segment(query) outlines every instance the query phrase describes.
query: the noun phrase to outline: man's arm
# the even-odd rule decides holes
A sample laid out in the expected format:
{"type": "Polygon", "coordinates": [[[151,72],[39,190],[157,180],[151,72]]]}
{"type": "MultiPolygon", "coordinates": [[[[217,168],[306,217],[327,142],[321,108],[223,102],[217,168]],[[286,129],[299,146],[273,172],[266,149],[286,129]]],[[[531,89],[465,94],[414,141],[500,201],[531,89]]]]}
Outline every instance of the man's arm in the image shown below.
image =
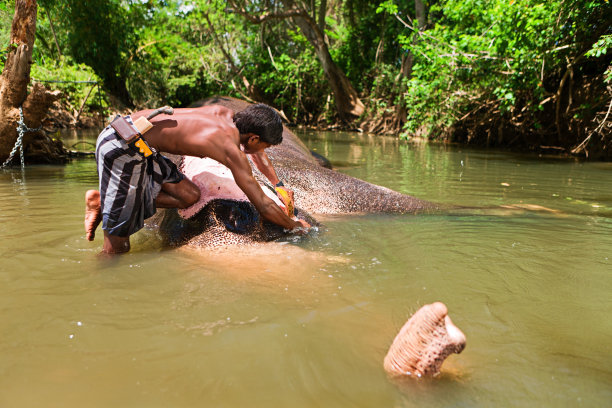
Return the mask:
{"type": "Polygon", "coordinates": [[[261,151],[261,152],[250,154],[250,156],[253,161],[255,165],[264,176],[266,176],[273,186],[276,186],[280,181],[265,151],[261,151]]]}
{"type": "Polygon", "coordinates": [[[292,216],[293,209],[295,208],[294,198],[294,194],[292,190],[284,186],[276,174],[274,168],[265,151],[261,151],[250,155],[257,168],[265,175],[275,188],[278,197],[287,207],[288,215],[292,216]],[[288,198],[289,202],[286,201],[288,198]]]}
{"type": "Polygon", "coordinates": [[[285,213],[274,201],[267,197],[253,176],[251,169],[245,154],[237,150],[231,154],[228,154],[226,165],[231,171],[238,186],[247,196],[250,201],[265,219],[290,230],[299,227],[310,228],[309,224],[302,220],[295,221],[287,216],[285,213]]]}

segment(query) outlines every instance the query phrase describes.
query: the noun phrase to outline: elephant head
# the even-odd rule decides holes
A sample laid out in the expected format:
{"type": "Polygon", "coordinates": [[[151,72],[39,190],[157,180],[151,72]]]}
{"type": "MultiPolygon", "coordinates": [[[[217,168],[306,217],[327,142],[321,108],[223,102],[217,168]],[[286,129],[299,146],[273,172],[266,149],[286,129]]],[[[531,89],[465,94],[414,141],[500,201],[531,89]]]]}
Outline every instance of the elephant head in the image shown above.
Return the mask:
{"type": "Polygon", "coordinates": [[[452,353],[460,353],[465,348],[466,338],[460,329],[453,324],[448,314],[447,306],[440,302],[423,306],[406,322],[394,340],[384,360],[384,370],[392,376],[433,376],[437,375],[444,360],[452,353]]]}

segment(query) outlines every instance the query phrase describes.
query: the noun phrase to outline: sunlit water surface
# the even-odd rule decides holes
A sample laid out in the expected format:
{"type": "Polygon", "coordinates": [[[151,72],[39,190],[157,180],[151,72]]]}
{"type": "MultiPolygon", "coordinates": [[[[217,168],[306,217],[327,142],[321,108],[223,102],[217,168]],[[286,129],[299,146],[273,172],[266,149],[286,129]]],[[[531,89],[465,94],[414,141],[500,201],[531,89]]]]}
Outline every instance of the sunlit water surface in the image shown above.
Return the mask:
{"type": "Polygon", "coordinates": [[[0,407],[375,407],[608,406],[612,400],[612,274],[612,165],[437,146],[409,145],[393,139],[350,134],[301,134],[308,146],[331,159],[339,171],[433,202],[486,209],[453,210],[437,215],[376,215],[325,217],[320,232],[296,242],[266,244],[259,248],[212,252],[163,248],[154,231],[145,230],[132,237],[133,252],[108,261],[97,256],[102,241],[86,242],[82,225],[85,190],[97,186],[94,160],[81,159],[64,166],[32,166],[24,170],[0,171],[0,407]],[[419,306],[439,300],[447,304],[454,321],[469,339],[465,351],[448,359],[439,378],[397,384],[387,379],[381,362],[398,329],[419,306]],[[543,206],[559,212],[491,209],[514,204],[543,206]]]}

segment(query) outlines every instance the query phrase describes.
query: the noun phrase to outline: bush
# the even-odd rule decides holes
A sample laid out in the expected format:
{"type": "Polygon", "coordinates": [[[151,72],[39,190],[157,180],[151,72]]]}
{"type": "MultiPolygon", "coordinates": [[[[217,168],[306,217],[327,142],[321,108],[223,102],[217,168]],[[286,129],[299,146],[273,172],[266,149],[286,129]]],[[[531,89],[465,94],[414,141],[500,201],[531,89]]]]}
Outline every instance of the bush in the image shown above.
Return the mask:
{"type": "Polygon", "coordinates": [[[63,57],[60,62],[45,60],[40,60],[33,64],[31,70],[31,75],[32,81],[37,81],[42,83],[49,88],[59,90],[62,92],[60,101],[63,106],[74,114],[79,110],[88,95],[87,100],[83,109],[84,112],[98,113],[105,115],[108,107],[109,107],[108,98],[102,87],[100,78],[94,73],[92,68],[84,64],[76,64],[68,57],[63,57]]]}

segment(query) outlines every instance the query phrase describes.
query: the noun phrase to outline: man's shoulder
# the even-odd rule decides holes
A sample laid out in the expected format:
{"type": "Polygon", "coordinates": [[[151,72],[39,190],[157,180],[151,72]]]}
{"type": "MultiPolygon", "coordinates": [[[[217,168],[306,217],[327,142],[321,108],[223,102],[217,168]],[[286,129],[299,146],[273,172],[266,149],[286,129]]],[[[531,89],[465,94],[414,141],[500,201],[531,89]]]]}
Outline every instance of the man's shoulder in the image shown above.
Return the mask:
{"type": "Polygon", "coordinates": [[[224,106],[220,105],[208,105],[197,108],[200,112],[204,114],[218,116],[222,117],[227,120],[233,121],[234,111],[224,106]]]}
{"type": "Polygon", "coordinates": [[[229,136],[232,138],[237,137],[238,131],[234,124],[231,116],[224,116],[219,113],[215,113],[215,111],[200,111],[198,115],[195,111],[180,117],[179,121],[186,126],[193,127],[200,133],[205,134],[221,134],[229,136]]]}
{"type": "Polygon", "coordinates": [[[226,162],[224,164],[231,169],[234,170],[244,167],[245,162],[248,166],[248,160],[245,153],[241,149],[238,144],[230,140],[226,140],[223,144],[222,148],[224,157],[226,162]]]}

